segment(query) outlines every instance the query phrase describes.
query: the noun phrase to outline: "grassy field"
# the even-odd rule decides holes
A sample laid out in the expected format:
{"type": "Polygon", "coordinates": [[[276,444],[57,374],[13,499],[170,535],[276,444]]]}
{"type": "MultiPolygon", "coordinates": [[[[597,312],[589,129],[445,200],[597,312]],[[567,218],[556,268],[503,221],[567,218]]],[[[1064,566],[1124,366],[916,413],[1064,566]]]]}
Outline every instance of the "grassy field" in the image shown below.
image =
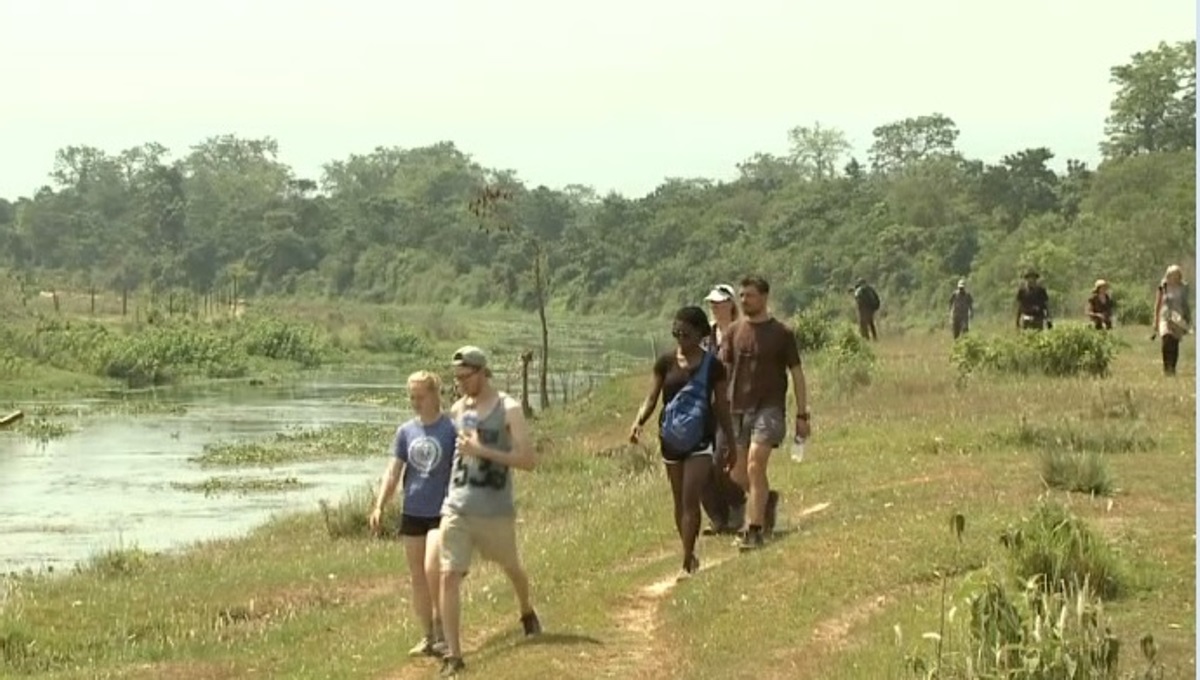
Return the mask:
{"type": "MultiPolygon", "coordinates": [[[[965,640],[963,587],[1012,564],[1000,534],[1033,513],[1041,496],[1063,503],[1112,548],[1099,558],[1120,575],[1123,591],[1104,603],[1104,616],[1121,643],[1122,673],[1140,671],[1142,635],[1153,634],[1166,678],[1195,677],[1195,381],[1190,338],[1178,379],[1163,379],[1144,328],[1120,332],[1127,342],[1107,379],[958,376],[949,363],[949,334],[883,337],[869,376],[845,379],[845,364],[818,354],[810,363],[814,433],[805,462],[797,464],[780,455],[772,465],[772,485],[782,492],[781,535],[763,551],[738,556],[727,538],[701,538],[702,574],[677,586],[671,579],[679,566],[666,481],[654,453],[621,443],[646,385],[649,365],[537,421],[542,466],[518,479],[522,545],[547,633],[535,641],[521,641],[513,599],[499,572],[485,565],[470,576],[464,616],[469,674],[488,678],[907,678],[906,656],[933,657],[942,617],[941,591],[957,614],[942,635],[947,657],[965,640]],[[1095,495],[1051,489],[1082,479],[1102,491],[1095,495]],[[964,520],[960,542],[950,528],[955,514],[964,520]]],[[[0,614],[0,676],[63,678],[433,678],[435,662],[403,656],[417,634],[409,612],[402,551],[395,541],[360,537],[366,500],[361,493],[321,513],[282,518],[245,538],[204,544],[176,555],[145,555],[134,550],[104,554],[79,573],[60,577],[8,580],[0,614]]]]}

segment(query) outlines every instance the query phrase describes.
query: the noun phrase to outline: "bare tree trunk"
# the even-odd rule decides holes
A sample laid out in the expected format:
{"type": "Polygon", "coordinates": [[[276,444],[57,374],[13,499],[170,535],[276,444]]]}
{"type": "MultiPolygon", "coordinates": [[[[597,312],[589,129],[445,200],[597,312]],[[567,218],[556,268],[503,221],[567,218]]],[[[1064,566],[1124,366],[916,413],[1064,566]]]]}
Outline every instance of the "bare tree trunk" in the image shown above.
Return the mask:
{"type": "Polygon", "coordinates": [[[525,351],[520,355],[521,367],[521,380],[522,384],[521,393],[521,403],[523,411],[527,417],[531,415],[533,410],[529,400],[529,365],[533,358],[533,353],[530,351],[525,351]]]}
{"type": "Polygon", "coordinates": [[[546,411],[549,407],[548,372],[548,364],[549,342],[548,327],[545,309],[546,302],[545,285],[543,274],[542,249],[537,247],[535,253],[534,273],[535,277],[535,286],[542,339],[541,348],[541,360],[539,364],[539,394],[540,410],[546,411]]]}

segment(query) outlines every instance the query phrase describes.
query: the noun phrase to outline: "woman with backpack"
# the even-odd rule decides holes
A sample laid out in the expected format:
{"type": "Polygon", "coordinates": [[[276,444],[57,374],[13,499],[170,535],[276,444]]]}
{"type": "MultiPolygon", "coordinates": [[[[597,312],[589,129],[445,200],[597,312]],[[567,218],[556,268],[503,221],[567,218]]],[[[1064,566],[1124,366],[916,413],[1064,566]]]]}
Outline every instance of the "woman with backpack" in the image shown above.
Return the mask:
{"type": "MultiPolygon", "coordinates": [[[[712,331],[705,310],[695,306],[680,308],[675,315],[672,332],[678,346],[659,357],[653,366],[651,387],[639,410],[628,439],[635,444],[640,441],[644,426],[653,414],[660,399],[663,407],[659,420],[660,449],[673,495],[675,524],[683,547],[682,579],[693,575],[700,566],[694,551],[701,523],[701,497],[712,471],[718,427],[725,442],[734,442],[728,402],[727,373],[722,363],[701,345],[712,331]]],[[[732,468],[737,453],[731,450],[724,455],[723,464],[732,468]]]]}

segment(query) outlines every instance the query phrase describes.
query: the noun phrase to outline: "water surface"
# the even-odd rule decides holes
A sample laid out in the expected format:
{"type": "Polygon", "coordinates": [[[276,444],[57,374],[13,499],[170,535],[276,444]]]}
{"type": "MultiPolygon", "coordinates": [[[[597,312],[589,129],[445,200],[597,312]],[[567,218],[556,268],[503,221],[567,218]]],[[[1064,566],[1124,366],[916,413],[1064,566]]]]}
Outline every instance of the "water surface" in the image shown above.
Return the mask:
{"type": "MultiPolygon", "coordinates": [[[[61,418],[76,430],[69,435],[43,443],[13,432],[0,431],[0,573],[50,567],[57,571],[106,549],[135,546],[148,550],[168,549],[195,541],[242,533],[284,510],[315,509],[320,499],[338,500],[353,487],[375,481],[388,461],[386,449],[366,460],[301,463],[265,468],[203,470],[186,459],[201,453],[205,444],[268,437],[278,432],[325,427],[347,422],[376,422],[387,430],[409,414],[346,400],[351,393],[381,393],[401,389],[396,375],[362,371],[355,373],[326,373],[283,385],[251,386],[242,381],[142,392],[136,398],[178,403],[187,409],[183,414],[115,415],[95,411],[96,399],[40,402],[68,408],[72,413],[61,418]],[[218,474],[277,478],[294,476],[315,486],[293,491],[245,494],[227,493],[212,495],[172,488],[171,482],[198,482],[218,474]]],[[[21,404],[31,412],[38,404],[21,404]]]]}

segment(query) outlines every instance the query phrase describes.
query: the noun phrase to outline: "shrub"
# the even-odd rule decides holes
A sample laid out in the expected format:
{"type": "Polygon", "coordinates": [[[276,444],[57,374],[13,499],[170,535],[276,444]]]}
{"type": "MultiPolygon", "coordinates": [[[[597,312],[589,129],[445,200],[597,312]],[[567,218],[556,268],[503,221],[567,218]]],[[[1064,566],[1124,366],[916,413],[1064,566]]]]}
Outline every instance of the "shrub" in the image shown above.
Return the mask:
{"type": "MultiPolygon", "coordinates": [[[[342,501],[335,505],[325,500],[319,501],[319,506],[325,526],[330,537],[334,539],[351,538],[366,538],[372,535],[369,526],[369,515],[375,499],[375,490],[369,484],[348,492],[342,501]]],[[[382,535],[392,535],[398,530],[402,508],[400,503],[393,502],[384,508],[381,530],[382,535]]]]}
{"type": "MultiPolygon", "coordinates": [[[[1071,680],[1116,678],[1120,667],[1120,644],[1105,613],[1102,592],[1093,585],[1094,572],[1087,572],[1057,588],[1046,588],[1048,582],[1041,573],[1014,580],[1011,570],[987,568],[971,573],[962,583],[957,600],[966,616],[957,617],[960,606],[946,607],[944,571],[939,630],[922,634],[923,646],[905,655],[905,671],[924,680],[978,680],[983,678],[1017,680],[1071,680]]],[[[1157,645],[1149,633],[1141,639],[1141,651],[1146,663],[1140,678],[1162,677],[1162,666],[1157,657],[1157,645]]],[[[1040,503],[1036,517],[1052,529],[1071,523],[1063,509],[1040,503]]],[[[961,542],[965,519],[956,514],[950,526],[961,542]]],[[[903,644],[902,631],[896,625],[897,645],[903,644]]]]}
{"type": "Polygon", "coordinates": [[[1150,326],[1153,322],[1154,308],[1151,300],[1143,297],[1138,298],[1126,303],[1123,298],[1113,297],[1116,304],[1116,319],[1122,325],[1129,325],[1150,326]]]}
{"type": "Polygon", "coordinates": [[[810,353],[821,351],[827,347],[836,338],[835,327],[839,312],[838,308],[827,298],[821,298],[795,315],[792,321],[792,326],[801,352],[810,353]]]}
{"type": "Polygon", "coordinates": [[[1126,579],[1123,565],[1116,554],[1099,534],[1095,533],[1082,519],[1072,514],[1061,504],[1044,499],[1038,503],[1032,515],[1006,530],[1001,539],[1010,556],[1015,574],[1024,581],[1035,580],[1043,590],[1049,593],[1067,593],[1086,584],[1101,598],[1108,600],[1119,596],[1126,588],[1126,579]]]}
{"type": "Polygon", "coordinates": [[[850,392],[868,385],[872,382],[876,366],[876,357],[871,347],[859,334],[857,329],[848,324],[840,324],[836,330],[832,344],[826,349],[827,365],[835,390],[850,392]]]}
{"type": "Polygon", "coordinates": [[[1106,458],[1097,451],[1079,452],[1066,451],[1059,449],[1046,449],[1041,452],[1040,457],[1042,479],[1049,487],[1070,491],[1105,496],[1111,495],[1114,487],[1114,481],[1106,458]]]}
{"type": "Polygon", "coordinates": [[[390,353],[406,357],[426,357],[432,354],[432,349],[428,341],[423,337],[409,328],[399,325],[383,326],[370,326],[365,329],[361,338],[361,344],[363,348],[371,352],[382,353],[390,353]]]}
{"type": "Polygon", "coordinates": [[[278,360],[293,361],[307,367],[319,366],[327,349],[326,343],[318,336],[314,327],[306,325],[301,325],[268,318],[241,323],[239,343],[246,354],[278,360]]]}
{"type": "Polygon", "coordinates": [[[1119,342],[1109,333],[1097,331],[1087,326],[1075,324],[1040,332],[1023,332],[1015,335],[986,337],[975,335],[963,336],[954,343],[950,359],[961,375],[984,371],[996,373],[1023,375],[1038,373],[1053,377],[1085,375],[1100,377],[1107,376],[1119,342]]]}

